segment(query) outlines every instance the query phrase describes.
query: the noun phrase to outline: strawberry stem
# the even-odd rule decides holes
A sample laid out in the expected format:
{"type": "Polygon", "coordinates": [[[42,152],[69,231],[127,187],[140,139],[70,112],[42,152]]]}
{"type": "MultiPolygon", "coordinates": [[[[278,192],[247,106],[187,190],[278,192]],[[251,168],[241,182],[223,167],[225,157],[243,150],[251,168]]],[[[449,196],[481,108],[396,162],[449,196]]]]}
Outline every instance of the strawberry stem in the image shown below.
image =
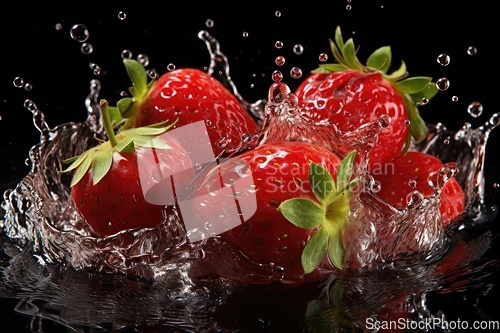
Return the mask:
{"type": "Polygon", "coordinates": [[[111,145],[111,147],[115,147],[118,143],[118,141],[114,132],[114,128],[113,128],[111,119],[109,111],[108,104],[107,100],[101,100],[100,103],[100,107],[103,121],[107,136],[111,145]]]}

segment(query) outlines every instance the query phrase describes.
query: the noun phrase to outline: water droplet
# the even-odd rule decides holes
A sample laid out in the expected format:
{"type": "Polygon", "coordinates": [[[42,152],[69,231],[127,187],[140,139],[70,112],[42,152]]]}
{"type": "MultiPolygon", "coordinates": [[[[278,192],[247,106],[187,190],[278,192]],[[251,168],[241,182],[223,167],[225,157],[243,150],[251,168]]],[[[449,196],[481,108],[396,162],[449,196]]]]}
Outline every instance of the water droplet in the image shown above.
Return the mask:
{"type": "Polygon", "coordinates": [[[119,11],[118,14],[118,19],[121,20],[125,20],[127,15],[126,14],[124,11],[119,11]]]}
{"type": "Polygon", "coordinates": [[[224,136],[217,141],[217,146],[220,148],[225,148],[231,141],[230,137],[224,136]]]}
{"type": "Polygon", "coordinates": [[[439,90],[444,91],[448,89],[450,84],[449,80],[447,78],[443,77],[436,81],[436,86],[439,90]]]}
{"type": "Polygon", "coordinates": [[[285,84],[281,82],[276,82],[271,85],[271,86],[269,90],[268,100],[276,105],[284,103],[287,99],[287,97],[290,93],[291,92],[289,87],[285,84]]]}
{"type": "Polygon", "coordinates": [[[346,10],[350,11],[352,8],[352,6],[350,5],[346,5],[346,10]]]}
{"type": "Polygon", "coordinates": [[[147,55],[143,54],[139,54],[137,57],[137,61],[138,61],[145,67],[149,65],[149,57],[147,55]]]}
{"type": "Polygon", "coordinates": [[[146,71],[148,77],[150,77],[152,79],[157,79],[159,75],[158,74],[155,70],[152,70],[150,69],[146,71]]]}
{"type": "Polygon", "coordinates": [[[244,39],[245,38],[249,37],[249,33],[246,31],[244,31],[242,35],[243,35],[244,39]]]}
{"type": "Polygon", "coordinates": [[[25,83],[24,86],[25,91],[31,91],[33,88],[32,84],[28,83],[25,83]]]}
{"type": "Polygon", "coordinates": [[[206,27],[208,28],[212,28],[214,26],[214,22],[213,20],[209,18],[209,20],[208,18],[205,22],[206,27]]]}
{"type": "Polygon", "coordinates": [[[290,76],[295,79],[297,79],[301,77],[302,75],[302,70],[298,67],[292,67],[290,71],[290,76]]]}
{"type": "Polygon", "coordinates": [[[283,66],[284,65],[286,60],[284,56],[279,56],[277,57],[276,57],[275,61],[276,65],[281,66],[283,66]]]}
{"type": "Polygon", "coordinates": [[[303,53],[304,49],[302,45],[300,44],[295,44],[293,48],[293,52],[298,55],[301,55],[303,53]]]}
{"type": "Polygon", "coordinates": [[[283,79],[283,75],[281,71],[277,70],[276,70],[272,73],[272,77],[273,81],[277,82],[282,80],[283,79]]]}
{"type": "Polygon", "coordinates": [[[21,77],[15,77],[13,81],[14,86],[17,88],[22,88],[24,85],[24,79],[21,77]]]}
{"type": "Polygon", "coordinates": [[[493,188],[498,189],[500,188],[500,184],[498,183],[494,183],[493,186],[493,188]]]}
{"type": "Polygon", "coordinates": [[[437,60],[438,64],[442,65],[443,66],[448,66],[450,62],[450,56],[447,54],[443,53],[439,55],[438,54],[437,60]]]}
{"type": "Polygon", "coordinates": [[[211,126],[212,125],[212,121],[207,119],[206,121],[205,121],[207,126],[211,126]]]}
{"type": "Polygon", "coordinates": [[[376,181],[374,180],[370,182],[370,190],[375,193],[379,192],[381,189],[381,185],[379,181],[376,181]]]}
{"type": "Polygon", "coordinates": [[[295,108],[297,107],[299,103],[299,99],[297,95],[292,93],[289,93],[286,97],[286,102],[290,108],[295,108]]]}
{"type": "Polygon", "coordinates": [[[57,31],[61,31],[63,29],[63,25],[61,23],[57,23],[55,26],[55,28],[57,31]]]}
{"type": "Polygon", "coordinates": [[[281,17],[282,14],[281,11],[277,10],[275,12],[275,16],[277,17],[281,17]]]}
{"type": "Polygon", "coordinates": [[[126,49],[124,49],[123,51],[122,49],[121,55],[122,59],[131,59],[133,54],[132,53],[130,50],[126,49]]]}
{"type": "Polygon", "coordinates": [[[322,62],[326,62],[328,59],[328,54],[324,53],[320,53],[319,57],[319,61],[322,62]]]}
{"type": "Polygon", "coordinates": [[[417,181],[414,179],[409,179],[408,181],[408,185],[413,188],[416,188],[417,184],[417,181]]]}
{"type": "Polygon", "coordinates": [[[424,97],[421,101],[416,103],[417,106],[423,106],[429,103],[429,99],[424,97]]]}
{"type": "Polygon", "coordinates": [[[471,56],[473,56],[477,54],[477,48],[473,46],[469,46],[467,50],[467,54],[471,56]]]}
{"type": "Polygon", "coordinates": [[[451,98],[453,102],[458,102],[459,99],[458,96],[454,95],[455,96],[451,96],[453,97],[451,98]]]}
{"type": "Polygon", "coordinates": [[[476,101],[474,101],[469,104],[467,108],[467,112],[470,113],[468,114],[475,118],[479,117],[482,114],[483,110],[483,105],[480,103],[476,101]]]}
{"type": "Polygon", "coordinates": [[[412,122],[408,119],[404,121],[404,124],[407,126],[409,126],[411,123],[412,122]]]}
{"type": "Polygon", "coordinates": [[[88,40],[89,36],[89,32],[86,26],[82,24],[74,24],[70,30],[70,34],[71,38],[75,40],[75,41],[82,42],[82,43],[88,40]]]}
{"type": "Polygon", "coordinates": [[[86,42],[81,44],[81,48],[80,48],[82,53],[87,55],[92,53],[93,52],[93,48],[92,44],[86,42]]]}
{"type": "Polygon", "coordinates": [[[281,49],[284,45],[282,41],[277,41],[275,42],[275,46],[277,49],[281,49]]]}
{"type": "Polygon", "coordinates": [[[167,66],[167,70],[170,71],[174,71],[176,68],[175,64],[171,63],[170,62],[167,66]]]}

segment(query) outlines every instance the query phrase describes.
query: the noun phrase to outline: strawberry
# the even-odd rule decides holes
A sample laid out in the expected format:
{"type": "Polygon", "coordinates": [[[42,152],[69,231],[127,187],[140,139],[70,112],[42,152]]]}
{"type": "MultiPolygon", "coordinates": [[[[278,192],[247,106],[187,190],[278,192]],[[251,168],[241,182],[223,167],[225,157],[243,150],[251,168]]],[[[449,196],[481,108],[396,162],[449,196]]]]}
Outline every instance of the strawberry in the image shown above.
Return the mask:
{"type": "MultiPolygon", "coordinates": [[[[391,167],[384,173],[373,173],[374,179],[380,183],[380,189],[376,194],[397,209],[401,209],[405,207],[407,203],[407,198],[409,194],[416,190],[423,194],[424,197],[428,197],[434,194],[436,190],[430,185],[429,181],[438,183],[437,176],[445,165],[436,157],[429,154],[416,151],[410,151],[405,154],[393,160],[391,167]]],[[[465,205],[465,198],[463,190],[455,177],[448,178],[441,190],[440,197],[440,210],[442,221],[444,226],[448,225],[459,217],[463,213],[465,205]]]]}
{"type": "MultiPolygon", "coordinates": [[[[175,123],[168,124],[164,122],[154,125],[124,130],[115,135],[108,109],[107,103],[104,99],[101,103],[102,117],[109,140],[102,143],[65,162],[72,163],[60,173],[75,171],[71,183],[71,195],[78,211],[92,229],[96,236],[103,237],[128,229],[155,227],[164,220],[163,211],[164,204],[173,204],[173,194],[169,197],[166,182],[159,184],[162,190],[163,197],[158,197],[158,191],[154,191],[151,175],[159,172],[163,175],[172,174],[178,170],[184,170],[192,168],[191,161],[177,140],[164,135],[175,123]]],[[[186,185],[191,177],[187,172],[183,180],[186,185]]]]}
{"type": "Polygon", "coordinates": [[[336,28],[335,41],[330,41],[331,50],[337,63],[327,64],[322,64],[316,69],[299,85],[295,92],[299,100],[302,111],[316,121],[327,121],[337,126],[340,130],[345,132],[353,130],[384,115],[388,115],[391,119],[389,126],[381,131],[378,135],[378,140],[370,152],[369,157],[369,164],[370,170],[383,168],[385,163],[400,155],[409,148],[412,138],[418,142],[424,139],[428,132],[427,126],[420,116],[416,104],[430,99],[436,94],[438,90],[430,77],[417,77],[407,78],[408,74],[405,63],[398,69],[389,74],[392,57],[391,48],[387,46],[381,47],[369,56],[365,65],[357,58],[355,46],[352,38],[344,42],[341,33],[340,26],[336,28]]]}
{"type": "Polygon", "coordinates": [[[181,68],[165,73],[158,78],[153,78],[148,83],[148,75],[142,64],[135,60],[125,58],[124,65],[134,86],[129,89],[133,97],[126,97],[117,102],[117,109],[111,108],[114,116],[128,118],[123,128],[138,127],[157,123],[169,119],[179,119],[175,127],[179,127],[202,120],[206,125],[208,133],[216,157],[229,147],[238,147],[241,141],[242,135],[256,133],[259,128],[257,123],[245,110],[234,94],[224,87],[222,83],[203,71],[193,68],[181,68]]]}
{"type": "MultiPolygon", "coordinates": [[[[222,183],[225,188],[238,185],[238,178],[241,184],[247,184],[245,188],[239,187],[235,193],[241,215],[235,226],[220,233],[220,238],[232,245],[250,260],[258,264],[268,264],[273,263],[282,267],[283,279],[289,281],[300,281],[304,276],[316,270],[326,257],[337,267],[342,267],[343,249],[341,238],[343,229],[348,222],[350,214],[351,188],[357,184],[358,178],[352,179],[355,150],[342,159],[329,150],[308,143],[291,141],[269,144],[263,144],[224,162],[205,176],[196,190],[197,195],[213,200],[215,193],[224,193],[220,189],[222,183]],[[253,183],[242,181],[244,177],[252,177],[253,183]],[[253,199],[257,205],[252,205],[253,199]]],[[[200,200],[198,205],[192,208],[200,216],[212,216],[214,207],[206,204],[205,200],[200,200]]],[[[229,205],[224,205],[225,210],[229,211],[229,205]]],[[[213,218],[212,223],[218,222],[213,218]]],[[[227,218],[222,223],[227,223],[227,218]]]]}

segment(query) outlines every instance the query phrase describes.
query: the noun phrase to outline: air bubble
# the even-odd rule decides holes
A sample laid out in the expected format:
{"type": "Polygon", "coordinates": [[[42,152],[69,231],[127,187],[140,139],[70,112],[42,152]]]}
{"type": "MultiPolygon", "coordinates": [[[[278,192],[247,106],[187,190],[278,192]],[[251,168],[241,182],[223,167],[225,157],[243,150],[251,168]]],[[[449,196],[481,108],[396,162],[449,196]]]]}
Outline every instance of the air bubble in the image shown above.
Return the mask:
{"type": "Polygon", "coordinates": [[[124,49],[123,51],[122,49],[121,55],[122,59],[131,59],[133,54],[132,53],[130,50],[126,49],[124,49]]]}
{"type": "Polygon", "coordinates": [[[14,86],[17,88],[22,88],[24,85],[24,79],[21,77],[15,77],[13,81],[14,86]]]}
{"type": "Polygon", "coordinates": [[[281,66],[283,66],[284,65],[286,60],[285,57],[281,56],[277,56],[279,57],[276,57],[275,61],[276,65],[281,66]]]}
{"type": "Polygon", "coordinates": [[[302,77],[302,70],[298,67],[292,67],[290,71],[290,76],[295,79],[302,77]]]}
{"type": "Polygon", "coordinates": [[[207,19],[205,22],[206,27],[208,28],[212,28],[214,25],[214,21],[211,19],[207,19]]]}
{"type": "Polygon", "coordinates": [[[88,43],[84,42],[86,43],[82,43],[80,49],[83,54],[88,55],[92,53],[93,52],[93,48],[92,44],[88,43]]]}
{"type": "Polygon", "coordinates": [[[282,41],[277,41],[275,42],[275,46],[278,50],[279,49],[283,48],[284,45],[282,41]]]}
{"type": "Polygon", "coordinates": [[[437,60],[438,64],[442,65],[443,66],[448,66],[450,62],[450,56],[447,54],[443,53],[439,55],[438,54],[437,60]]]}
{"type": "Polygon", "coordinates": [[[322,62],[326,62],[328,59],[328,54],[324,53],[321,53],[319,56],[319,61],[322,62]]]}
{"type": "Polygon", "coordinates": [[[293,48],[293,52],[298,55],[301,55],[303,53],[304,49],[302,45],[300,44],[295,44],[293,48]]]}
{"type": "Polygon", "coordinates": [[[88,40],[89,36],[89,32],[86,26],[82,24],[74,24],[70,30],[70,34],[71,38],[78,42],[82,43],[88,40]]]}
{"type": "Polygon", "coordinates": [[[436,81],[436,86],[440,91],[444,91],[448,89],[450,85],[450,83],[448,79],[444,77],[442,77],[436,81]]]}
{"type": "Polygon", "coordinates": [[[482,114],[483,110],[483,105],[479,102],[475,101],[471,103],[470,103],[467,108],[467,112],[470,113],[468,114],[475,118],[479,117],[482,114]]]}
{"type": "Polygon", "coordinates": [[[118,14],[118,19],[121,20],[125,20],[127,16],[125,12],[121,11],[119,11],[118,14]]]}
{"type": "Polygon", "coordinates": [[[473,56],[477,54],[477,48],[473,46],[469,46],[467,50],[467,54],[471,56],[473,56]]]}

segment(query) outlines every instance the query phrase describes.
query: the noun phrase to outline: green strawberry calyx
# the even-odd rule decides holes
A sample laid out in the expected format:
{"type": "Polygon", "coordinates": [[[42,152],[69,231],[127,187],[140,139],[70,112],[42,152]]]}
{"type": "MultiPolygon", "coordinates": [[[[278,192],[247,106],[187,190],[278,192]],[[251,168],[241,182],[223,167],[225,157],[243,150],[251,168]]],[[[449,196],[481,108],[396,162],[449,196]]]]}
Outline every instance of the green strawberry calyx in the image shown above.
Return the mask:
{"type": "MultiPolygon", "coordinates": [[[[156,81],[156,76],[149,75],[142,63],[133,59],[124,59],[123,62],[129,78],[132,82],[132,86],[128,88],[131,97],[125,97],[119,100],[116,106],[110,106],[109,111],[112,119],[118,124],[123,119],[131,118],[138,113],[141,106],[147,97],[152,87],[156,81]]],[[[123,127],[129,127],[126,122],[123,127]]]]}
{"type": "Polygon", "coordinates": [[[426,124],[420,115],[417,105],[424,104],[436,95],[438,92],[435,82],[432,82],[432,78],[423,76],[409,77],[405,62],[403,61],[398,69],[390,72],[392,57],[391,46],[383,46],[374,51],[368,58],[365,66],[361,63],[356,54],[357,51],[353,39],[351,38],[344,42],[340,27],[337,26],[334,40],[330,40],[330,48],[337,63],[324,64],[320,64],[318,68],[312,71],[314,73],[329,73],[342,71],[352,69],[365,73],[373,73],[377,72],[385,79],[390,82],[393,86],[403,98],[405,103],[407,114],[410,121],[410,132],[407,140],[406,149],[408,149],[412,138],[419,142],[425,139],[428,134],[428,129],[426,124]]]}
{"type": "Polygon", "coordinates": [[[103,123],[108,137],[108,141],[103,142],[81,154],[68,159],[64,160],[65,163],[71,163],[68,167],[59,173],[65,173],[75,170],[70,186],[76,185],[90,169],[92,172],[92,180],[94,185],[98,183],[108,172],[111,168],[114,152],[122,153],[127,152],[135,152],[137,147],[148,147],[158,149],[172,149],[169,145],[158,136],[167,131],[175,125],[177,121],[170,124],[166,121],[151,125],[124,130],[115,133],[107,100],[101,100],[100,105],[103,123]]]}
{"type": "Polygon", "coordinates": [[[353,165],[356,151],[352,151],[340,162],[335,181],[327,170],[318,164],[310,163],[308,176],[311,188],[317,200],[299,197],[285,200],[279,205],[278,209],[286,219],[299,228],[316,229],[314,233],[308,240],[302,253],[301,260],[305,275],[316,269],[327,254],[334,266],[341,269],[343,264],[344,250],[342,239],[343,231],[349,221],[350,212],[351,190],[359,181],[358,177],[351,179],[353,174],[353,165]]]}

